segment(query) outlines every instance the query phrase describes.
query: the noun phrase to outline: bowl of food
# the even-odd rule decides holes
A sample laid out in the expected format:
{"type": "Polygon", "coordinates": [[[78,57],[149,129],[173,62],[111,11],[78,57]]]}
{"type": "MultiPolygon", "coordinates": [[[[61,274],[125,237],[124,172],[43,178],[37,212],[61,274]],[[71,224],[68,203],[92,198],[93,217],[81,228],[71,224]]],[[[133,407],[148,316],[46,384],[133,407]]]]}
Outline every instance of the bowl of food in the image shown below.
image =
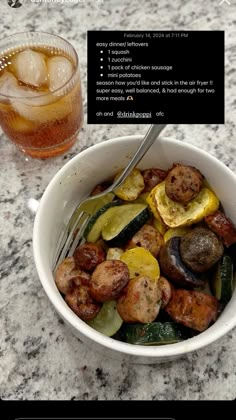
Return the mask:
{"type": "Polygon", "coordinates": [[[58,314],[79,338],[97,350],[116,358],[127,357],[135,363],[157,363],[175,359],[202,348],[218,340],[236,326],[236,297],[235,286],[236,198],[232,193],[236,188],[236,175],[221,162],[208,153],[184,142],[162,136],[152,146],[137,167],[112,197],[95,209],[84,232],[84,239],[71,256],[64,259],[53,272],[52,268],[59,237],[79,202],[86,197],[105,189],[127,164],[141,143],[143,136],[128,136],[112,139],[93,146],[78,154],[62,167],[50,182],[43,195],[35,219],[33,237],[33,248],[35,263],[39,278],[47,295],[58,314]]]}

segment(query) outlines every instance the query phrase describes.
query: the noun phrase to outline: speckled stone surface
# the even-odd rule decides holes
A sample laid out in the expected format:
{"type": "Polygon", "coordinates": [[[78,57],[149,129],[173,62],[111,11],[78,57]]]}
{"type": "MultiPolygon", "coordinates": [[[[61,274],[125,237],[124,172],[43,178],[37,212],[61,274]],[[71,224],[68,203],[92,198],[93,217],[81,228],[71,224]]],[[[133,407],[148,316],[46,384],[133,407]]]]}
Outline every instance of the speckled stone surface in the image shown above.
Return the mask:
{"type": "Polygon", "coordinates": [[[88,146],[121,135],[145,133],[147,125],[86,125],[86,31],[90,29],[171,30],[225,29],[226,46],[225,67],[225,125],[171,125],[166,128],[165,134],[198,146],[220,159],[235,172],[236,170],[236,4],[218,6],[221,1],[170,0],[149,1],[129,0],[104,0],[103,4],[90,0],[78,3],[26,2],[20,9],[12,9],[7,5],[7,1],[1,0],[0,26],[1,37],[27,30],[41,30],[56,33],[70,40],[79,53],[83,87],[85,122],[78,141],[68,154],[48,161],[27,159],[11,144],[1,132],[0,183],[0,238],[1,243],[0,266],[0,397],[4,399],[95,400],[228,400],[236,398],[236,329],[208,347],[189,355],[181,360],[160,365],[137,365],[108,359],[89,348],[76,338],[58,317],[45,294],[39,281],[34,264],[32,250],[32,233],[34,217],[28,206],[30,197],[39,200],[50,179],[70,158],[88,146]]]}

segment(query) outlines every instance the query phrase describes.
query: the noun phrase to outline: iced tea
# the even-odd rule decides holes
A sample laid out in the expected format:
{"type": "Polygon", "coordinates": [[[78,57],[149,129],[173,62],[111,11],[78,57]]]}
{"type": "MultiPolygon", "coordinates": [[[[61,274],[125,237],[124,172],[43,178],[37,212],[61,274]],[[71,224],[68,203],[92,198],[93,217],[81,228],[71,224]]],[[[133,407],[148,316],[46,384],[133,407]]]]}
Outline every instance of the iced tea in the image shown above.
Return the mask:
{"type": "MultiPolygon", "coordinates": [[[[13,47],[13,41],[4,51],[0,41],[0,92],[0,125],[7,136],[25,153],[33,157],[44,158],[55,156],[68,150],[74,143],[82,124],[83,114],[81,88],[77,54],[71,45],[59,37],[37,32],[36,33],[18,34],[18,45],[13,47]],[[27,38],[27,43],[25,39],[20,45],[20,40],[23,36],[27,38]]],[[[9,38],[14,38],[17,34],[9,38]]]]}

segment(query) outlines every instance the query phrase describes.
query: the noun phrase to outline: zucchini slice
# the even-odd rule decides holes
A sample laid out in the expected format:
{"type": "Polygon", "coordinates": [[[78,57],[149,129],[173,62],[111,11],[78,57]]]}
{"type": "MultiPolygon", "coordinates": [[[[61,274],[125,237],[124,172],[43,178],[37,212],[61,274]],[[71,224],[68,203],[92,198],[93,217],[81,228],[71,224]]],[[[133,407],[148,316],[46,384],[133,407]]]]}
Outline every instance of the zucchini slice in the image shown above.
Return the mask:
{"type": "Polygon", "coordinates": [[[72,227],[77,219],[78,215],[81,211],[82,210],[89,214],[90,215],[95,215],[97,211],[104,207],[105,207],[106,204],[111,204],[111,202],[113,203],[114,194],[112,193],[107,193],[98,199],[90,201],[85,201],[80,208],[76,210],[73,215],[70,222],[70,226],[72,227]]]}
{"type": "Polygon", "coordinates": [[[227,254],[231,257],[233,263],[234,271],[236,270],[236,243],[232,244],[227,250],[227,254]]]}
{"type": "Polygon", "coordinates": [[[116,301],[108,301],[103,304],[103,305],[101,309],[95,318],[91,320],[86,322],[86,323],[97,331],[107,336],[111,336],[115,334],[120,328],[123,322],[123,321],[118,312],[116,308],[116,301]]]}
{"type": "Polygon", "coordinates": [[[95,243],[99,238],[103,227],[112,216],[114,212],[114,207],[115,207],[121,204],[123,202],[120,200],[116,200],[114,201],[106,204],[98,210],[97,211],[91,218],[85,230],[84,235],[85,239],[89,242],[95,243]]]}
{"type": "Polygon", "coordinates": [[[213,277],[211,285],[214,296],[223,304],[226,305],[231,298],[234,290],[233,269],[233,265],[232,260],[230,256],[225,254],[217,265],[217,267],[213,277]]]}
{"type": "Polygon", "coordinates": [[[142,345],[155,345],[172,344],[185,340],[190,337],[187,336],[186,329],[182,326],[174,322],[151,322],[153,323],[141,324],[124,324],[123,328],[122,328],[124,336],[125,341],[131,344],[142,345]]]}
{"type": "Polygon", "coordinates": [[[136,204],[129,204],[121,205],[113,209],[112,217],[107,220],[102,229],[102,237],[106,242],[109,247],[120,247],[130,239],[131,239],[138,230],[147,222],[150,217],[147,205],[135,203],[136,204]]]}

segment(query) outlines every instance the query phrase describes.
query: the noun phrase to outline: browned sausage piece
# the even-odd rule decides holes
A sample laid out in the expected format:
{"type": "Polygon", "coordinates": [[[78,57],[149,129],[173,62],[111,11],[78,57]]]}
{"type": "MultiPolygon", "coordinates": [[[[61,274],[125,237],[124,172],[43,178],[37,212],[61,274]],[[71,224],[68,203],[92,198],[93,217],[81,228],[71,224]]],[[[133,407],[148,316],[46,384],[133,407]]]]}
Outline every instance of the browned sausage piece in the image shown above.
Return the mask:
{"type": "Polygon", "coordinates": [[[219,239],[210,229],[202,227],[196,227],[180,239],[180,252],[181,258],[184,263],[189,269],[199,273],[204,272],[208,270],[222,257],[224,249],[222,242],[219,239]]]}
{"type": "Polygon", "coordinates": [[[152,168],[142,171],[142,175],[144,179],[145,186],[143,192],[149,192],[158,184],[166,178],[167,174],[167,172],[163,170],[156,168],[152,168]]]}
{"type": "Polygon", "coordinates": [[[121,296],[117,302],[117,310],[122,319],[126,322],[135,322],[146,323],[154,321],[158,314],[160,309],[161,303],[161,294],[160,290],[158,286],[158,282],[154,281],[148,277],[142,276],[130,280],[127,286],[123,291],[121,296]]]}
{"type": "Polygon", "coordinates": [[[88,320],[92,319],[97,315],[101,308],[101,305],[93,300],[89,293],[89,287],[82,284],[76,287],[66,294],[65,299],[65,300],[72,310],[83,320],[88,320]]]}
{"type": "Polygon", "coordinates": [[[172,295],[171,299],[165,309],[170,316],[173,320],[195,330],[201,332],[207,329],[210,323],[215,321],[217,317],[218,307],[218,302],[216,298],[212,296],[205,294],[201,292],[185,290],[186,289],[172,289],[172,295]]]}
{"type": "Polygon", "coordinates": [[[87,242],[88,243],[83,244],[76,248],[76,249],[73,256],[74,257],[76,266],[86,271],[91,272],[95,269],[97,265],[104,261],[106,256],[104,251],[102,247],[96,244],[87,242]]]}
{"type": "Polygon", "coordinates": [[[98,265],[92,274],[91,278],[90,289],[90,294],[95,300],[99,302],[103,302],[115,299],[120,295],[121,290],[125,287],[129,280],[129,271],[127,266],[124,262],[117,260],[107,260],[98,265]]]}
{"type": "Polygon", "coordinates": [[[162,236],[153,226],[146,224],[142,226],[142,227],[133,237],[127,244],[126,249],[129,249],[137,247],[142,247],[146,249],[151,252],[154,257],[157,257],[164,242],[162,236]]]}
{"type": "Polygon", "coordinates": [[[199,170],[194,167],[179,164],[175,164],[168,174],[165,181],[165,191],[168,197],[174,201],[184,203],[186,203],[195,198],[200,191],[202,187],[203,177],[199,170]]]}
{"type": "Polygon", "coordinates": [[[158,281],[158,286],[161,293],[161,299],[162,303],[161,304],[161,308],[165,308],[169,302],[171,298],[172,288],[171,284],[169,282],[165,277],[161,276],[160,277],[158,281]]]}
{"type": "Polygon", "coordinates": [[[59,265],[55,273],[55,282],[58,288],[61,293],[66,294],[71,290],[72,290],[74,286],[77,282],[81,283],[81,281],[82,281],[89,284],[90,280],[90,275],[75,266],[75,262],[73,257],[68,257],[59,265]]]}
{"type": "Polygon", "coordinates": [[[104,191],[110,186],[112,182],[110,181],[105,181],[100,184],[96,185],[93,189],[90,194],[90,196],[93,196],[98,194],[104,191]]]}
{"type": "Polygon", "coordinates": [[[205,220],[210,229],[214,232],[219,236],[226,247],[228,247],[231,245],[236,242],[236,229],[231,220],[223,213],[218,210],[214,213],[205,217],[205,220]]]}

